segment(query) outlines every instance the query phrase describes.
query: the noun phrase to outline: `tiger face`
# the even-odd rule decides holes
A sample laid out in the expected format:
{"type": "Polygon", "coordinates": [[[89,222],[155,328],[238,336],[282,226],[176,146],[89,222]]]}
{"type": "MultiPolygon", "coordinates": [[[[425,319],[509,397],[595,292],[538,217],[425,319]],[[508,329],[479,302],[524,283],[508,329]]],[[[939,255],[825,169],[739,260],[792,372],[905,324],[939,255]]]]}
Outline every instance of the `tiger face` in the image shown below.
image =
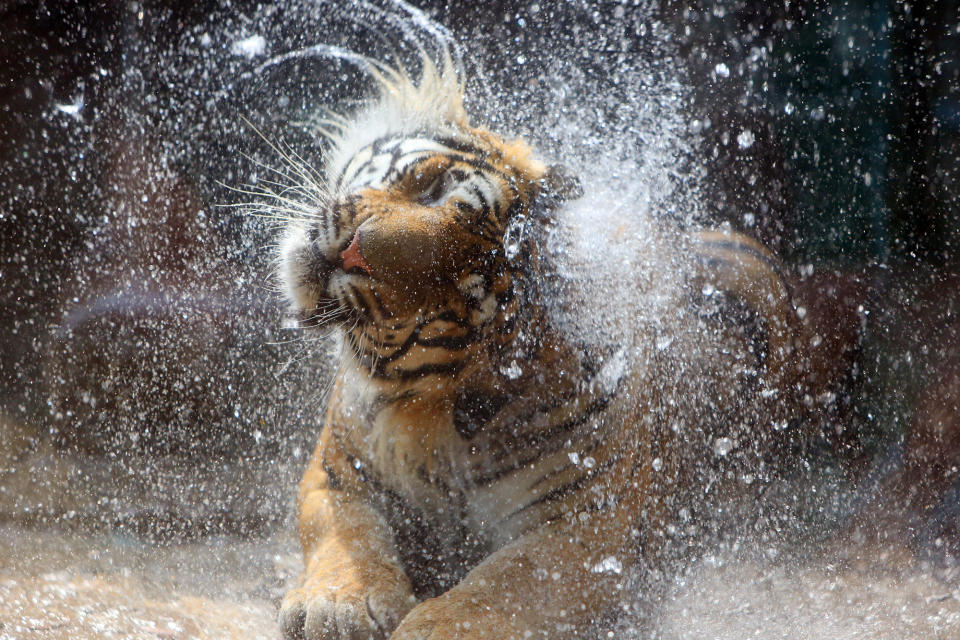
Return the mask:
{"type": "Polygon", "coordinates": [[[510,317],[515,308],[516,276],[504,246],[505,233],[528,215],[532,204],[541,191],[545,170],[523,142],[508,143],[485,131],[468,129],[460,135],[441,138],[421,134],[384,135],[363,146],[336,171],[325,176],[330,196],[312,215],[290,226],[282,248],[283,275],[301,324],[311,326],[339,323],[344,327],[347,340],[359,362],[375,378],[410,382],[432,374],[455,375],[477,359],[479,346],[492,331],[507,337],[511,332],[510,317]]]}

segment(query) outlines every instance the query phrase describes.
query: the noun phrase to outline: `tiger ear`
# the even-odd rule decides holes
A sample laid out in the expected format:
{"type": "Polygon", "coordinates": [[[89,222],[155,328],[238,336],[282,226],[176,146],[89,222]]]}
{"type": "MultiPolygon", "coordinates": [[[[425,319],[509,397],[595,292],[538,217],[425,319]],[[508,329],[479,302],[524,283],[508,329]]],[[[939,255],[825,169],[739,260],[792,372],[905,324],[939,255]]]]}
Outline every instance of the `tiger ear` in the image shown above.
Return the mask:
{"type": "Polygon", "coordinates": [[[578,178],[562,165],[555,164],[549,166],[539,181],[539,191],[532,211],[534,217],[549,217],[551,212],[564,202],[578,198],[583,195],[583,190],[578,178]]]}

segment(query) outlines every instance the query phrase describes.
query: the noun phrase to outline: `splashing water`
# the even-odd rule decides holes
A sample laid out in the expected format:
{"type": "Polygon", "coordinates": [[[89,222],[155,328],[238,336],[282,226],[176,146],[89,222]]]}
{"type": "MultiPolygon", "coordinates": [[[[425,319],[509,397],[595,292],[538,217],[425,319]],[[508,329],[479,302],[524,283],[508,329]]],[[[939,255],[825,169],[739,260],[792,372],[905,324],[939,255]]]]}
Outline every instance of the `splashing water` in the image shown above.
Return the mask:
{"type": "MultiPolygon", "coordinates": [[[[559,211],[546,243],[555,277],[547,283],[550,321],[587,349],[607,353],[597,383],[610,386],[646,367],[672,373],[677,398],[700,411],[725,392],[693,379],[709,369],[696,319],[686,307],[688,232],[705,224],[713,213],[702,183],[711,151],[702,144],[703,122],[689,122],[690,87],[653,2],[610,6],[607,14],[587,2],[526,4],[520,11],[481,19],[476,29],[448,28],[408,2],[284,2],[246,11],[221,8],[183,28],[166,14],[135,3],[123,17],[133,35],[113,43],[129,61],[48,103],[50,117],[76,139],[91,140],[69,164],[86,167],[104,157],[106,179],[82,199],[83,237],[71,244],[76,254],[51,335],[41,378],[49,389],[49,427],[69,443],[67,458],[28,428],[0,491],[0,505],[27,524],[7,531],[7,558],[29,558],[34,570],[0,562],[0,633],[40,634],[60,626],[79,638],[105,632],[206,635],[273,632],[272,605],[299,564],[288,520],[296,478],[315,437],[326,386],[328,341],[298,339],[271,328],[272,351],[265,354],[263,327],[276,327],[277,301],[267,276],[276,229],[217,206],[243,204],[239,186],[274,181],[275,151],[242,121],[316,168],[326,154],[310,125],[327,112],[350,113],[369,95],[369,59],[415,67],[420,48],[451,48],[467,82],[467,107],[478,124],[529,140],[547,160],[565,165],[581,182],[587,194],[559,211]],[[62,557],[56,530],[23,549],[37,521],[47,527],[82,521],[75,559],[62,557]],[[206,530],[224,538],[149,552],[130,531],[168,540],[206,530]],[[122,459],[108,468],[78,455],[87,447],[122,459]],[[172,459],[145,465],[129,454],[141,447],[172,459]],[[251,557],[268,577],[251,577],[239,569],[251,557]],[[168,592],[145,584],[158,573],[174,584],[168,592]],[[105,134],[116,121],[136,144],[105,134]],[[253,544],[234,536],[266,531],[266,542],[253,544]],[[42,592],[46,613],[30,601],[29,590],[42,592]],[[73,614],[93,602],[93,623],[73,614]],[[103,584],[83,577],[104,572],[103,584]],[[38,468],[49,479],[35,487],[38,468]],[[214,574],[214,586],[195,577],[214,574]]],[[[782,551],[766,537],[752,554],[735,547],[712,551],[710,535],[689,511],[679,509],[674,534],[700,558],[664,587],[637,586],[635,608],[622,622],[621,637],[741,637],[760,629],[775,637],[804,637],[783,629],[821,629],[824,636],[845,637],[835,619],[868,631],[872,637],[948,637],[960,627],[960,600],[948,585],[952,575],[917,572],[903,557],[885,557],[883,580],[858,566],[841,573],[827,558],[793,568],[777,561],[782,551]],[[893,615],[903,597],[917,616],[893,615]],[[867,602],[860,612],[849,612],[848,601],[867,602]]],[[[803,526],[804,510],[832,521],[847,507],[822,508],[817,491],[847,498],[829,479],[774,489],[773,500],[797,506],[786,526],[772,517],[775,537],[803,526]]],[[[733,459],[744,449],[737,424],[709,436],[704,445],[711,459],[733,459]]],[[[705,468],[708,494],[723,482],[763,486],[764,469],[732,480],[705,468]]],[[[760,131],[740,126],[729,138],[729,146],[747,152],[761,144],[760,131]]],[[[630,564],[612,556],[599,559],[593,573],[621,575],[630,564]]],[[[737,67],[731,61],[710,63],[717,82],[734,83],[737,67]]],[[[650,467],[666,483],[678,473],[657,456],[650,467]]],[[[670,428],[690,440],[695,426],[678,422],[670,428]]],[[[520,377],[524,363],[512,362],[503,375],[520,377]]],[[[595,461],[572,454],[571,461],[590,469],[595,461]]]]}

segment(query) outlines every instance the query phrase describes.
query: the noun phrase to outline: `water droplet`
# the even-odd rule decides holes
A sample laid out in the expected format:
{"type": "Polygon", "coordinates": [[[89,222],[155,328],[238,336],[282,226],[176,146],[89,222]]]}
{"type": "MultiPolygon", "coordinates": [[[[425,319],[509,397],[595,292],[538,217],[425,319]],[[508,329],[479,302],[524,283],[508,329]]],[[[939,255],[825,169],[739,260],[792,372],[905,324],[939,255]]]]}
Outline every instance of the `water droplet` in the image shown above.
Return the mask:
{"type": "Polygon", "coordinates": [[[660,457],[656,457],[652,462],[652,467],[654,471],[658,472],[662,470],[663,466],[663,462],[660,457]]]}
{"type": "Polygon", "coordinates": [[[525,220],[523,216],[516,216],[508,225],[505,231],[503,240],[504,252],[507,259],[511,260],[518,255],[522,242],[525,220]]]}
{"type": "Polygon", "coordinates": [[[231,45],[230,52],[234,55],[242,56],[251,59],[266,52],[266,39],[260,35],[254,35],[249,37],[236,41],[231,45]]]}
{"type": "Polygon", "coordinates": [[[596,563],[592,568],[593,573],[614,573],[618,575],[622,573],[622,563],[614,556],[609,556],[596,563]]]}
{"type": "Polygon", "coordinates": [[[523,371],[515,359],[507,366],[501,368],[501,373],[509,379],[514,380],[518,378],[522,375],[523,371]]]}
{"type": "Polygon", "coordinates": [[[70,103],[56,103],[55,108],[63,113],[73,116],[79,116],[80,112],[84,105],[83,95],[81,95],[72,102],[70,103]]]}
{"type": "Polygon", "coordinates": [[[725,78],[729,77],[730,73],[729,67],[724,63],[720,62],[715,66],[714,71],[715,75],[719,77],[725,78]]]}
{"type": "Polygon", "coordinates": [[[713,448],[715,453],[720,456],[725,456],[734,449],[735,444],[732,439],[725,437],[715,439],[713,448]]]}
{"type": "Polygon", "coordinates": [[[668,348],[672,344],[674,340],[672,336],[661,336],[657,338],[655,345],[658,351],[662,351],[668,348]]]}
{"type": "Polygon", "coordinates": [[[737,137],[737,141],[738,145],[741,149],[745,149],[750,148],[754,144],[755,140],[754,134],[748,129],[744,129],[737,137]]]}

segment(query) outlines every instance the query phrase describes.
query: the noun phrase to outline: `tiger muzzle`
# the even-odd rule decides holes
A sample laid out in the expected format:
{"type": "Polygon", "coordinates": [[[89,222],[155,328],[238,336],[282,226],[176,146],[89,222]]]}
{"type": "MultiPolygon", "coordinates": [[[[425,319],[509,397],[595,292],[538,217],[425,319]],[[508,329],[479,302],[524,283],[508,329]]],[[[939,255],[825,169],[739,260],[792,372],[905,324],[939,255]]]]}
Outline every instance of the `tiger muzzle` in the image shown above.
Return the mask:
{"type": "Polygon", "coordinates": [[[436,216],[428,213],[420,216],[404,214],[374,217],[367,220],[357,229],[351,242],[339,255],[343,270],[349,273],[363,273],[374,278],[405,287],[434,283],[456,269],[462,249],[449,228],[436,216]]]}

